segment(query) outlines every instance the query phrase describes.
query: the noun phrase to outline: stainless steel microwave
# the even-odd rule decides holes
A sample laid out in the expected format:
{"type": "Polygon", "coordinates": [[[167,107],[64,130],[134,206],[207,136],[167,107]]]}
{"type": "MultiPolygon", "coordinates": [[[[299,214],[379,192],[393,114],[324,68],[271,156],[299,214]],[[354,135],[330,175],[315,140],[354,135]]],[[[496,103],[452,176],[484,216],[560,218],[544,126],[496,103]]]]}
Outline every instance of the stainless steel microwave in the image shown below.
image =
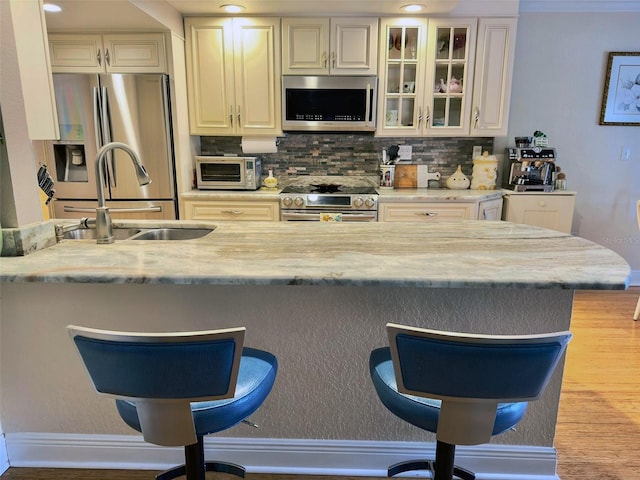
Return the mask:
{"type": "Polygon", "coordinates": [[[260,158],[252,157],[216,156],[196,156],[196,180],[198,189],[218,189],[241,190],[255,190],[261,187],[262,173],[262,163],[260,158]]]}
{"type": "Polygon", "coordinates": [[[377,77],[373,76],[282,76],[283,116],[283,130],[324,131],[375,131],[377,87],[377,77]]]}

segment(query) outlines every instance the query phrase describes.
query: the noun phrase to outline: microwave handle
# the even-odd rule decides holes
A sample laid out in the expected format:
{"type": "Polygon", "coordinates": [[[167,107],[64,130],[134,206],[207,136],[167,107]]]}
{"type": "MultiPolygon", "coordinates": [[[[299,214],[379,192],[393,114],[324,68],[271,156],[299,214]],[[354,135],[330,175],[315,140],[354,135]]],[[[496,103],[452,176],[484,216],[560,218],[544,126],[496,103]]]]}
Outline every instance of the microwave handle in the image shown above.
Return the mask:
{"type": "Polygon", "coordinates": [[[366,90],[366,105],[365,118],[365,122],[368,124],[372,122],[371,115],[371,86],[368,82],[366,90]]]}

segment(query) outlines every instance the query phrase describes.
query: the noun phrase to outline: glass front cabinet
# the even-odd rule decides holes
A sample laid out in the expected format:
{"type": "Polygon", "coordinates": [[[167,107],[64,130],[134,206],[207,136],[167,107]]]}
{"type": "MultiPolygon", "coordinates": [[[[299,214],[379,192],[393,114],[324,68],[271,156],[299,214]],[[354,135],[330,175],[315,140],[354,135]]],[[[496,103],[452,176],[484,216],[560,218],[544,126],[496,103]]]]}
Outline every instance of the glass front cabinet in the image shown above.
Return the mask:
{"type": "Polygon", "coordinates": [[[426,49],[426,38],[427,23],[420,20],[406,19],[401,19],[397,22],[392,20],[382,22],[380,46],[381,73],[379,78],[378,127],[378,134],[396,136],[417,134],[421,131],[420,119],[422,108],[424,89],[420,87],[424,82],[424,61],[426,49]]]}
{"type": "Polygon", "coordinates": [[[509,104],[508,100],[515,33],[515,20],[500,20],[498,28],[490,28],[491,20],[472,18],[449,18],[417,19],[382,19],[381,25],[379,95],[377,136],[452,136],[485,135],[490,131],[492,135],[506,134],[506,119],[509,104]],[[490,36],[489,44],[484,37],[478,38],[478,23],[490,36]],[[489,129],[480,128],[485,118],[491,119],[489,129]],[[476,59],[476,45],[482,50],[476,59]]]}
{"type": "Polygon", "coordinates": [[[467,135],[469,132],[475,51],[477,19],[436,19],[429,21],[425,83],[425,101],[423,119],[423,127],[426,134],[435,135],[467,135]]]}

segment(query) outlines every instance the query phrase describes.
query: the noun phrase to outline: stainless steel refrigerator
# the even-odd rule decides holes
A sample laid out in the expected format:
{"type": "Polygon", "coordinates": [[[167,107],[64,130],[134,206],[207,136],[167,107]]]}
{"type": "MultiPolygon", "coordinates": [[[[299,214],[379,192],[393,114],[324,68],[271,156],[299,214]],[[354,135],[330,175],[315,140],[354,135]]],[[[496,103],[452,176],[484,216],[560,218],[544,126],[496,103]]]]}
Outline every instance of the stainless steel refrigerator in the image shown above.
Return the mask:
{"type": "Polygon", "coordinates": [[[53,76],[61,139],[47,144],[47,163],[55,184],[54,217],[59,218],[77,218],[90,215],[97,205],[97,181],[101,182],[108,205],[114,218],[178,218],[173,140],[170,107],[169,76],[160,74],[55,74],[53,76]],[[126,153],[118,149],[110,151],[104,179],[97,179],[95,164],[97,152],[101,146],[112,141],[126,143],[139,155],[152,181],[148,186],[139,186],[131,162],[126,153]]]}

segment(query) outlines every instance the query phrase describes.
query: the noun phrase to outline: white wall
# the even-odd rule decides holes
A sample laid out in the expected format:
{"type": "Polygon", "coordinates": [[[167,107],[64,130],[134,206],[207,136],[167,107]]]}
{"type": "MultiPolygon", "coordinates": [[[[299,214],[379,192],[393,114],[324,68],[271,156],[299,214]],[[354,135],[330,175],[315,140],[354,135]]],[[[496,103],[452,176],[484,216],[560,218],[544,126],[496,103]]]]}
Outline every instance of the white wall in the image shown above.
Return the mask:
{"type": "Polygon", "coordinates": [[[568,189],[578,191],[573,227],[573,233],[610,248],[625,258],[634,270],[640,270],[640,234],[636,221],[636,202],[640,197],[640,126],[599,126],[599,121],[608,51],[640,51],[640,12],[632,13],[522,13],[519,20],[508,139],[496,143],[496,150],[503,141],[512,146],[514,136],[530,135],[536,130],[541,130],[549,136],[550,145],[557,148],[558,164],[567,175],[568,189]],[[620,161],[620,150],[623,145],[631,148],[632,160],[620,161]]]}

